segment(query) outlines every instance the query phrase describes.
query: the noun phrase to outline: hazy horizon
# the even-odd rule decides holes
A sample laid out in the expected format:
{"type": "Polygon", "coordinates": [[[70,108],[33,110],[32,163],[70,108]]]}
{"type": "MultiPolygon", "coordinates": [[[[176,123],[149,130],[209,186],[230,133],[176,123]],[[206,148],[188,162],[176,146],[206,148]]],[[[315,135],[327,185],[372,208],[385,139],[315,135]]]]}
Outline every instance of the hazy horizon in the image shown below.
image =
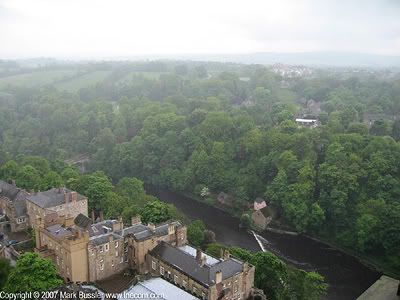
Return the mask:
{"type": "Polygon", "coordinates": [[[104,0],[71,1],[63,0],[54,1],[46,0],[0,0],[0,37],[2,41],[0,52],[0,59],[14,59],[38,57],[52,57],[62,59],[102,59],[106,58],[154,56],[227,55],[242,55],[262,53],[316,53],[325,52],[358,53],[391,56],[400,55],[400,3],[394,0],[357,0],[350,3],[334,1],[300,0],[263,1],[255,0],[234,2],[226,0],[215,2],[208,0],[201,3],[180,0],[135,2],[123,0],[110,1],[104,0]]]}

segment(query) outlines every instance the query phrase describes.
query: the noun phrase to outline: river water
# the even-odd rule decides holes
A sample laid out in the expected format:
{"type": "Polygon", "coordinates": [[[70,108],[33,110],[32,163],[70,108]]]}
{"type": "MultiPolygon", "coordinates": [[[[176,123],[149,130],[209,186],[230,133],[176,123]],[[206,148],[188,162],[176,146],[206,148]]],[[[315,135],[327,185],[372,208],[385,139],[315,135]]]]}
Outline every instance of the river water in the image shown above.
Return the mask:
{"type": "MultiPolygon", "coordinates": [[[[355,258],[327,245],[304,236],[296,236],[267,232],[262,232],[258,237],[265,249],[272,252],[288,263],[302,269],[309,271],[316,271],[323,275],[329,285],[328,294],[325,299],[355,299],[374,282],[382,275],[363,265],[355,258]]],[[[219,209],[212,207],[171,191],[163,190],[147,187],[147,192],[157,197],[161,200],[168,203],[172,203],[190,219],[200,219],[206,224],[207,228],[215,232],[217,241],[220,243],[231,246],[238,246],[253,251],[261,251],[260,247],[254,236],[245,230],[239,229],[239,220],[219,209]]]]}

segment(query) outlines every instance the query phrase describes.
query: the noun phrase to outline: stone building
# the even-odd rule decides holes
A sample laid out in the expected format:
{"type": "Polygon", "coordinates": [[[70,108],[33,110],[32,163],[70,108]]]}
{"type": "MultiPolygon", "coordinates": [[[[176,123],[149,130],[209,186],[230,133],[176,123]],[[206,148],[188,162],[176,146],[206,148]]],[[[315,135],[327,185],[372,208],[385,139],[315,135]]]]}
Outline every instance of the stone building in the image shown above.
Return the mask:
{"type": "Polygon", "coordinates": [[[154,249],[150,251],[146,257],[148,268],[152,275],[160,276],[187,291],[203,299],[214,300],[218,299],[233,300],[246,299],[249,297],[253,287],[255,268],[247,263],[238,260],[229,256],[227,250],[221,259],[214,258],[188,245],[178,246],[174,246],[165,242],[160,242],[154,249]]]}
{"type": "Polygon", "coordinates": [[[26,199],[26,205],[31,227],[35,228],[39,224],[35,224],[37,219],[44,219],[45,216],[49,214],[57,213],[59,217],[68,218],[73,218],[81,214],[88,216],[88,203],[87,198],[77,193],[66,188],[53,188],[43,192],[36,192],[29,195],[26,199]]]}
{"type": "Polygon", "coordinates": [[[39,217],[37,221],[36,234],[36,250],[41,256],[49,258],[54,261],[59,273],[65,280],[75,282],[92,282],[104,279],[132,267],[140,272],[146,272],[145,255],[156,246],[159,241],[165,241],[175,245],[186,244],[186,228],[178,222],[170,222],[156,226],[150,224],[146,226],[141,223],[139,218],[135,218],[132,226],[125,228],[121,220],[106,220],[93,224],[87,216],[80,214],[74,218],[63,218],[54,212],[46,215],[43,219],[39,217]]]}
{"type": "Polygon", "coordinates": [[[26,198],[30,195],[27,192],[17,187],[14,182],[10,184],[0,180],[0,214],[5,214],[8,219],[11,232],[17,232],[26,230],[29,226],[29,218],[27,213],[26,198]]]}

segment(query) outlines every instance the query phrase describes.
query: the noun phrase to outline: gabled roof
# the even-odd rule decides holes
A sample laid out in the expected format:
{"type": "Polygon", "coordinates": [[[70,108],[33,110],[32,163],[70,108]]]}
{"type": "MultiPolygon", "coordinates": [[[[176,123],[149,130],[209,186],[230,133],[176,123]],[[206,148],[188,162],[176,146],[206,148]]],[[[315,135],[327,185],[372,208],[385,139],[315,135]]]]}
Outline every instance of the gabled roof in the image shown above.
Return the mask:
{"type": "Polygon", "coordinates": [[[153,256],[158,258],[184,273],[188,275],[196,281],[205,286],[209,286],[215,284],[215,276],[216,272],[221,271],[223,280],[231,277],[243,271],[243,262],[232,258],[225,260],[218,260],[218,262],[211,265],[206,264],[202,266],[197,262],[196,257],[187,252],[182,250],[162,241],[153,249],[149,253],[153,256]]]}
{"type": "Polygon", "coordinates": [[[27,215],[26,206],[26,200],[29,195],[27,192],[19,188],[12,184],[7,183],[3,181],[0,181],[0,196],[3,197],[7,198],[13,203],[16,215],[16,217],[26,216],[27,215]]]}
{"type": "MultiPolygon", "coordinates": [[[[32,202],[42,208],[48,208],[55,207],[61,205],[65,203],[64,193],[69,193],[72,191],[66,188],[52,188],[50,190],[33,194],[28,197],[27,198],[28,201],[32,202]]],[[[87,198],[82,195],[78,194],[77,196],[77,200],[80,201],[87,198]]]]}

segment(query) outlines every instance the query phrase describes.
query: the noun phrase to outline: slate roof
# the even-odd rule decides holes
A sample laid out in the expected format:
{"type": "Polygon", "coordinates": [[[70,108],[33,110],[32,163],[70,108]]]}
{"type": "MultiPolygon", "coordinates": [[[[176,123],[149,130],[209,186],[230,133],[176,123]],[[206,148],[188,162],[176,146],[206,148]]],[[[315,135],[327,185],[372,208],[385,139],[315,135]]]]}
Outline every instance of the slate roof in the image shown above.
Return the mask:
{"type": "Polygon", "coordinates": [[[20,217],[25,216],[27,215],[26,202],[26,200],[29,195],[30,194],[12,184],[7,183],[3,181],[0,181],[0,196],[8,198],[13,204],[15,209],[16,215],[16,217],[20,217]]]}
{"type": "Polygon", "coordinates": [[[98,246],[99,245],[105,244],[105,243],[109,242],[109,237],[112,236],[113,238],[113,240],[120,240],[124,239],[120,236],[114,233],[108,233],[110,234],[106,234],[99,236],[92,237],[89,242],[90,244],[98,246]]]}
{"type": "Polygon", "coordinates": [[[188,275],[195,280],[205,286],[209,286],[214,284],[215,276],[216,272],[221,271],[223,280],[231,277],[238,273],[242,272],[243,268],[243,262],[232,258],[225,260],[219,260],[219,262],[212,265],[206,264],[202,266],[197,262],[195,257],[188,253],[167,243],[162,241],[153,249],[149,253],[153,256],[158,258],[184,273],[188,275]]]}
{"type": "MultiPolygon", "coordinates": [[[[61,205],[65,203],[64,196],[64,192],[70,192],[72,191],[66,188],[53,188],[47,191],[41,192],[39,192],[31,195],[26,199],[43,208],[48,208],[57,206],[61,205]]],[[[82,195],[78,194],[77,200],[80,201],[84,199],[86,199],[87,198],[82,195]]]]}
{"type": "Polygon", "coordinates": [[[64,226],[59,224],[55,224],[46,228],[46,229],[52,236],[57,237],[65,237],[73,235],[73,229],[69,227],[65,228],[64,226]]]}
{"type": "Polygon", "coordinates": [[[74,224],[81,228],[85,229],[86,228],[90,225],[92,224],[92,223],[91,219],[81,213],[79,215],[75,217],[74,222],[74,224]]]}
{"type": "MultiPolygon", "coordinates": [[[[133,235],[136,240],[144,240],[153,236],[160,236],[165,235],[168,233],[168,229],[169,223],[161,224],[155,227],[154,233],[148,226],[139,223],[123,229],[119,231],[115,232],[118,234],[123,235],[121,236],[133,235]]],[[[175,226],[180,226],[182,225],[178,222],[176,221],[171,223],[175,226]]]]}
{"type": "Polygon", "coordinates": [[[113,224],[117,222],[116,220],[106,220],[92,224],[89,228],[89,235],[90,237],[102,235],[107,233],[112,232],[113,224]]]}

